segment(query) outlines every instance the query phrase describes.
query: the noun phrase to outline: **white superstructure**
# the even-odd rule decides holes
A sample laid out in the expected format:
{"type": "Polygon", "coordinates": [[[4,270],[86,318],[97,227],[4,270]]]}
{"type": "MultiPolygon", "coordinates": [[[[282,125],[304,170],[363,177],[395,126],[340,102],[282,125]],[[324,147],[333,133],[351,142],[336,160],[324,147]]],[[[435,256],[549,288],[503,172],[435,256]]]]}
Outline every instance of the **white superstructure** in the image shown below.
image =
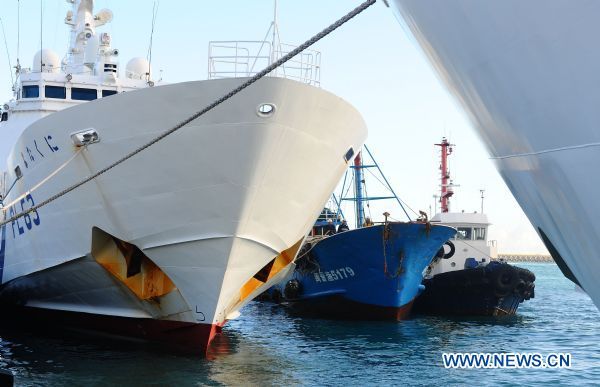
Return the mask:
{"type": "Polygon", "coordinates": [[[597,17],[600,13],[600,1],[570,1],[516,0],[494,1],[450,0],[391,0],[391,4],[406,23],[442,79],[465,109],[496,162],[498,170],[554,258],[568,277],[573,275],[600,308],[600,224],[597,220],[600,210],[597,194],[600,184],[600,178],[595,169],[600,163],[600,110],[598,106],[600,102],[600,53],[597,49],[596,38],[600,33],[597,17]]]}
{"type": "MultiPolygon", "coordinates": [[[[470,257],[479,263],[485,264],[497,258],[497,252],[496,241],[492,240],[488,240],[488,228],[490,224],[486,215],[481,213],[449,212],[446,213],[438,213],[431,220],[431,224],[441,224],[453,227],[457,229],[456,235],[450,240],[453,244],[455,249],[454,254],[449,258],[436,260],[430,267],[427,273],[427,277],[431,277],[441,273],[466,269],[465,264],[470,257]]],[[[446,253],[449,253],[448,247],[445,248],[446,253]]]]}
{"type": "MultiPolygon", "coordinates": [[[[130,334],[204,349],[220,325],[239,314],[238,310],[277,278],[291,262],[323,206],[366,137],[366,127],[359,113],[344,100],[316,87],[281,78],[268,77],[100,177],[53,202],[3,227],[0,251],[0,301],[46,310],[74,312],[85,317],[102,315],[101,325],[119,334],[130,334]]],[[[150,67],[144,59],[131,60],[124,71],[120,67],[109,35],[95,31],[113,16],[105,10],[94,15],[92,0],[71,0],[73,7],[65,21],[72,27],[70,50],[61,62],[49,50],[39,53],[31,70],[19,69],[15,99],[7,104],[0,129],[2,220],[29,208],[99,170],[186,119],[247,79],[220,79],[158,86],[152,81],[150,67]]]]}

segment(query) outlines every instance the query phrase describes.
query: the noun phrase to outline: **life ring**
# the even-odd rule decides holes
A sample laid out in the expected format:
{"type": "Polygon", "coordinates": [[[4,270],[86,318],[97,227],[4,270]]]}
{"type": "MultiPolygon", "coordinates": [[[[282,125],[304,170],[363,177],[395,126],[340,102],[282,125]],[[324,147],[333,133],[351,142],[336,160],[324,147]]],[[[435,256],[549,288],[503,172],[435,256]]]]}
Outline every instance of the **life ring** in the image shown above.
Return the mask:
{"type": "Polygon", "coordinates": [[[516,286],[520,279],[518,275],[512,267],[508,265],[502,265],[497,267],[493,275],[492,283],[494,287],[494,292],[496,296],[501,297],[507,296],[516,286]]]}
{"type": "Polygon", "coordinates": [[[284,296],[286,300],[294,299],[298,298],[302,290],[302,284],[296,279],[292,279],[287,282],[284,288],[284,296]]]}
{"type": "Polygon", "coordinates": [[[455,245],[452,242],[448,240],[442,246],[438,251],[436,254],[436,257],[444,259],[448,259],[452,257],[455,253],[456,247],[455,249],[455,245]],[[444,245],[448,245],[450,249],[449,253],[445,253],[444,245]]]}

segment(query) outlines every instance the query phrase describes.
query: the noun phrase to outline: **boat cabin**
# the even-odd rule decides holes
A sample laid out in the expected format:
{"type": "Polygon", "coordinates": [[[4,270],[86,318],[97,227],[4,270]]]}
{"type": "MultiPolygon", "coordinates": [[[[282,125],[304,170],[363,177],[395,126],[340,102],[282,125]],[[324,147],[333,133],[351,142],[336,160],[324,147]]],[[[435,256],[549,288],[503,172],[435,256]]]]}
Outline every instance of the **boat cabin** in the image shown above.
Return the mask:
{"type": "MultiPolygon", "coordinates": [[[[488,220],[487,215],[475,212],[471,213],[460,212],[462,213],[447,212],[436,214],[431,220],[432,223],[444,224],[453,227],[457,229],[457,233],[451,241],[455,250],[453,256],[440,259],[435,265],[431,265],[427,272],[427,276],[432,276],[443,272],[461,270],[470,267],[474,267],[480,264],[486,264],[493,260],[497,259],[497,249],[495,240],[488,240],[488,228],[490,224],[488,220]]],[[[448,254],[450,249],[449,246],[445,246],[445,253],[448,254]]]]}

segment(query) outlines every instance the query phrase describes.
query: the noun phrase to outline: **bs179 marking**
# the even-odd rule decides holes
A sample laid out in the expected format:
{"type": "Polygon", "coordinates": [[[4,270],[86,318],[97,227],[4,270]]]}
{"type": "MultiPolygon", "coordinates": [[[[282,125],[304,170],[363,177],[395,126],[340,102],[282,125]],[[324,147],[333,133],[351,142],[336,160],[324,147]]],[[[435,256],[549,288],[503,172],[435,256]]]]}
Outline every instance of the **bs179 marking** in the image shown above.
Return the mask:
{"type": "Polygon", "coordinates": [[[314,278],[316,282],[332,282],[349,278],[350,277],[354,277],[355,273],[353,269],[349,267],[344,267],[346,268],[341,268],[327,271],[323,272],[321,271],[313,273],[314,274],[314,278]]]}

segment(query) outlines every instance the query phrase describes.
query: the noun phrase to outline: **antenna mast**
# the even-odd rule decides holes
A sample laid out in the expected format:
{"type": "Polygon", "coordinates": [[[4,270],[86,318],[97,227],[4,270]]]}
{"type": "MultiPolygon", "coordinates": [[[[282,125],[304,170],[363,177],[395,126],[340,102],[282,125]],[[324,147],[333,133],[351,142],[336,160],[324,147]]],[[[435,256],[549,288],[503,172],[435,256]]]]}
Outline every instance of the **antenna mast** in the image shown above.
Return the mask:
{"type": "Polygon", "coordinates": [[[356,228],[362,227],[364,223],[363,191],[364,178],[363,173],[362,157],[362,153],[360,151],[354,159],[354,167],[355,189],[355,196],[356,204],[355,202],[356,216],[356,228]]]}
{"type": "Polygon", "coordinates": [[[272,41],[273,47],[277,46],[276,45],[277,30],[278,18],[278,14],[277,10],[278,6],[278,1],[276,0],[274,0],[274,13],[273,22],[272,41]]]}
{"type": "Polygon", "coordinates": [[[14,89],[14,80],[12,70],[12,66],[10,56],[10,52],[9,52],[7,40],[4,25],[3,20],[0,16],[0,23],[2,27],[2,29],[5,45],[8,62],[9,66],[9,70],[11,78],[12,86],[14,89]]]}
{"type": "Polygon", "coordinates": [[[449,212],[449,201],[450,197],[454,194],[453,189],[452,191],[453,186],[450,179],[450,174],[448,168],[448,157],[452,152],[452,148],[455,144],[450,144],[447,139],[443,136],[442,142],[434,145],[440,147],[441,157],[441,163],[440,167],[441,177],[441,193],[440,197],[441,207],[441,212],[445,213],[449,212]]]}
{"type": "Polygon", "coordinates": [[[156,1],[155,0],[153,7],[153,14],[151,30],[150,40],[148,52],[148,61],[149,65],[148,72],[148,77],[147,81],[151,81],[151,70],[152,56],[153,36],[155,27],[155,23],[158,11],[158,6],[156,1]]]}
{"type": "MultiPolygon", "coordinates": [[[[277,54],[278,40],[278,1],[274,0],[274,9],[272,25],[271,24],[272,30],[271,53],[271,64],[278,60],[277,54]]],[[[276,76],[277,74],[277,68],[271,73],[276,76]]]]}
{"type": "Polygon", "coordinates": [[[20,0],[17,0],[17,49],[16,70],[16,75],[20,74],[21,65],[20,67],[20,0]]]}
{"type": "Polygon", "coordinates": [[[481,212],[483,215],[484,207],[484,194],[485,190],[484,189],[480,189],[481,197],[481,212]]]}
{"type": "Polygon", "coordinates": [[[40,0],[40,73],[44,72],[42,67],[43,65],[43,52],[42,54],[43,48],[43,4],[42,0],[40,0]]]}

